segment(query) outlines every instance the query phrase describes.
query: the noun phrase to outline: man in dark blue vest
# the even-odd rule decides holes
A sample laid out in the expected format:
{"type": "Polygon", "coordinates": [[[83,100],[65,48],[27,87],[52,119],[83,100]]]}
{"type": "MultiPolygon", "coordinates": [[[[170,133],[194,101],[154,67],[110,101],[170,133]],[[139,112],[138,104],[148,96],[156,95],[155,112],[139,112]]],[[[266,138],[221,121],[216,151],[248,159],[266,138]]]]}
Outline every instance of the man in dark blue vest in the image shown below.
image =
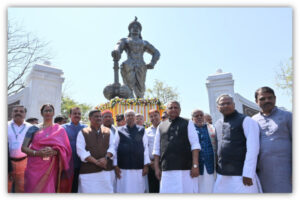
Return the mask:
{"type": "Polygon", "coordinates": [[[214,187],[213,193],[257,193],[261,192],[258,178],[256,172],[257,159],[259,151],[259,128],[257,123],[251,118],[240,113],[235,110],[235,105],[232,97],[226,93],[217,98],[217,106],[219,111],[223,114],[223,118],[219,119],[215,124],[217,137],[217,166],[216,164],[217,178],[214,187]]]}
{"type": "Polygon", "coordinates": [[[216,154],[215,145],[215,131],[214,126],[212,130],[212,125],[204,122],[204,113],[203,111],[199,109],[195,109],[192,113],[192,121],[194,122],[197,133],[199,138],[199,142],[201,147],[201,151],[199,153],[199,176],[198,181],[199,193],[212,193],[214,184],[215,182],[215,152],[216,154]]]}
{"type": "Polygon", "coordinates": [[[167,104],[167,112],[169,116],[169,119],[162,122],[158,127],[155,137],[153,153],[154,157],[154,162],[155,174],[158,179],[161,180],[160,187],[160,193],[198,193],[198,177],[199,175],[198,158],[200,147],[198,136],[194,125],[192,121],[179,117],[181,111],[179,102],[175,101],[172,101],[167,104]]]}
{"type": "Polygon", "coordinates": [[[118,128],[117,134],[115,136],[115,150],[117,154],[114,160],[115,169],[117,180],[116,193],[144,193],[146,189],[146,176],[148,172],[148,166],[150,163],[148,147],[148,143],[147,136],[145,132],[145,128],[142,126],[136,125],[135,112],[130,109],[125,111],[125,117],[126,125],[118,128]]]}

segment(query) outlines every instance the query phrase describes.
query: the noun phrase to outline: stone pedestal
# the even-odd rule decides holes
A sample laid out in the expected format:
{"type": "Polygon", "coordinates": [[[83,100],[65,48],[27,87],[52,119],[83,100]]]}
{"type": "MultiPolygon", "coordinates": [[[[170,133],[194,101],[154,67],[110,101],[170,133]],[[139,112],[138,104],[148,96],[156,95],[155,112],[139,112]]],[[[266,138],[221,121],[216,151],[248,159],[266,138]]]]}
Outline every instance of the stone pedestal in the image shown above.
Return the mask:
{"type": "Polygon", "coordinates": [[[144,118],[146,126],[150,126],[150,119],[148,113],[151,109],[157,109],[160,113],[160,117],[165,109],[165,106],[157,99],[156,98],[152,99],[141,99],[143,98],[137,99],[128,99],[118,98],[119,97],[112,99],[108,102],[97,106],[95,108],[100,110],[103,111],[107,109],[111,111],[113,113],[113,117],[116,123],[116,120],[115,118],[117,114],[119,114],[124,113],[127,109],[131,109],[135,111],[136,113],[140,113],[144,115],[144,118]]]}

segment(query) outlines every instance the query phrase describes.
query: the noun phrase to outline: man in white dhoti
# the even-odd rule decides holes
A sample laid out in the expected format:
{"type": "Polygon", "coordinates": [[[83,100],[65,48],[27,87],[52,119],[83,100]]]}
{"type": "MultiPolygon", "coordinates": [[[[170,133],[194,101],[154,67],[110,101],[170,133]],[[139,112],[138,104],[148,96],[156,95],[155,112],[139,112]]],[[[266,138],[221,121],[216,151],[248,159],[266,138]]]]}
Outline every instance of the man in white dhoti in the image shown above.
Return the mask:
{"type": "Polygon", "coordinates": [[[257,159],[259,151],[259,128],[257,123],[249,117],[239,113],[235,109],[235,105],[231,96],[227,94],[220,95],[217,100],[218,110],[223,114],[224,118],[218,120],[215,125],[217,138],[217,178],[215,183],[213,193],[257,193],[261,192],[260,184],[256,172],[257,159]]]}
{"type": "Polygon", "coordinates": [[[208,125],[210,124],[204,122],[204,114],[202,110],[197,109],[192,112],[192,121],[194,122],[197,133],[199,138],[199,142],[201,147],[201,149],[199,153],[199,176],[198,181],[199,193],[212,193],[214,184],[215,182],[215,152],[216,154],[215,145],[215,129],[211,129],[212,125],[208,125]]]}
{"type": "Polygon", "coordinates": [[[164,121],[158,126],[155,138],[153,151],[155,172],[157,178],[161,180],[160,185],[160,193],[198,193],[198,177],[199,175],[198,158],[200,147],[198,136],[193,123],[191,120],[184,119],[179,116],[181,111],[179,102],[175,101],[170,101],[167,105],[167,112],[169,116],[169,119],[164,121]]]}
{"type": "Polygon", "coordinates": [[[125,116],[126,126],[118,127],[118,131],[115,137],[115,148],[116,156],[114,159],[115,170],[117,178],[117,193],[144,193],[146,189],[145,188],[145,177],[148,172],[148,166],[150,163],[148,147],[148,142],[144,127],[135,124],[135,112],[130,109],[125,112],[125,116]]]}
{"type": "MultiPolygon", "coordinates": [[[[113,125],[113,120],[112,113],[109,109],[105,110],[101,112],[102,116],[102,122],[103,126],[104,126],[110,129],[111,135],[113,136],[113,140],[117,132],[117,128],[113,125]]],[[[114,172],[113,174],[111,174],[113,182],[113,185],[114,193],[116,193],[116,177],[114,172]]]]}
{"type": "Polygon", "coordinates": [[[101,125],[102,119],[100,110],[93,110],[89,112],[90,127],[84,128],[78,133],[76,145],[77,153],[81,160],[82,161],[80,169],[79,176],[78,193],[113,193],[113,179],[112,174],[114,174],[112,163],[112,158],[114,154],[114,144],[113,135],[111,135],[110,129],[101,125]]]}

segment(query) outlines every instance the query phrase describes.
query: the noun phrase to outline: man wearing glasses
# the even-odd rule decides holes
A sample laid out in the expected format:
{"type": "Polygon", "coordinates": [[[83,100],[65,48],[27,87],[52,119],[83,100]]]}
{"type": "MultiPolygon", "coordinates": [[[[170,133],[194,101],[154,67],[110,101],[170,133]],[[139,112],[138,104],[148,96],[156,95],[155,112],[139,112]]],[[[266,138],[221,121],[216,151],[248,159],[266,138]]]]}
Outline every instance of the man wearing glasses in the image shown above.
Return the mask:
{"type": "Polygon", "coordinates": [[[216,129],[217,143],[217,168],[216,166],[217,178],[214,187],[213,193],[258,193],[262,190],[259,189],[259,180],[256,174],[257,159],[259,151],[259,128],[257,123],[249,117],[237,112],[235,109],[235,105],[232,97],[226,93],[217,98],[217,104],[218,110],[222,113],[224,117],[218,120],[215,125],[216,129]]]}
{"type": "Polygon", "coordinates": [[[199,142],[201,147],[201,151],[199,153],[199,176],[198,181],[199,193],[212,193],[215,180],[215,155],[216,151],[215,140],[215,129],[209,129],[213,126],[205,122],[204,121],[204,116],[205,116],[202,110],[196,109],[192,112],[192,121],[194,122],[197,133],[199,138],[199,142]]]}

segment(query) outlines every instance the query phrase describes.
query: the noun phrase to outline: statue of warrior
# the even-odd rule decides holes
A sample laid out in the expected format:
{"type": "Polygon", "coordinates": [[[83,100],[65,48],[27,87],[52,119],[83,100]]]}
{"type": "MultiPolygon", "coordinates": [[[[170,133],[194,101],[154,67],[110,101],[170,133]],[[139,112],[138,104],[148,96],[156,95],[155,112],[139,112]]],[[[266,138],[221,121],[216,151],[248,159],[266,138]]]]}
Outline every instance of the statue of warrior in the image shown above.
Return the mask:
{"type": "Polygon", "coordinates": [[[122,38],[117,44],[115,48],[112,52],[112,55],[115,61],[120,61],[121,55],[124,49],[127,54],[127,60],[122,63],[120,67],[121,69],[121,73],[123,80],[124,84],[128,86],[131,91],[130,98],[134,98],[133,91],[137,99],[138,98],[143,98],[145,90],[145,85],[147,69],[153,69],[155,64],[159,60],[160,54],[158,50],[152,45],[147,41],[142,39],[141,32],[142,28],[141,24],[137,21],[137,17],[135,17],[135,20],[129,24],[128,28],[129,30],[129,34],[127,38],[122,38]],[[151,63],[146,64],[143,57],[144,52],[147,52],[152,55],[151,63]]]}

